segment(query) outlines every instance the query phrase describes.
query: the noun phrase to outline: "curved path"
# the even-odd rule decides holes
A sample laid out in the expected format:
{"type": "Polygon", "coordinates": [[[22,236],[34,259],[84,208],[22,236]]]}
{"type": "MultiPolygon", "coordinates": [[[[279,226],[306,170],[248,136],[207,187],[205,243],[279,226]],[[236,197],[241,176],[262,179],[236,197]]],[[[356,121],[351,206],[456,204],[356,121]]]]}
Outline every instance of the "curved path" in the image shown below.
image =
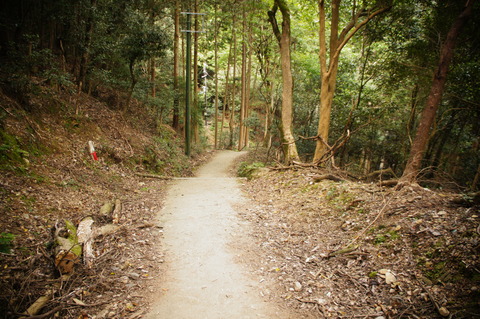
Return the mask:
{"type": "Polygon", "coordinates": [[[222,151],[216,153],[213,159],[199,170],[196,178],[175,181],[170,187],[166,200],[165,207],[159,214],[159,219],[164,229],[163,245],[166,250],[166,272],[163,277],[158,294],[153,297],[154,301],[151,312],[143,318],[150,319],[216,319],[287,318],[284,312],[263,301],[260,293],[259,280],[253,280],[244,266],[235,262],[237,254],[232,246],[237,235],[246,232],[245,225],[240,222],[231,205],[243,200],[236,179],[228,177],[228,170],[241,153],[230,151],[222,151]]]}

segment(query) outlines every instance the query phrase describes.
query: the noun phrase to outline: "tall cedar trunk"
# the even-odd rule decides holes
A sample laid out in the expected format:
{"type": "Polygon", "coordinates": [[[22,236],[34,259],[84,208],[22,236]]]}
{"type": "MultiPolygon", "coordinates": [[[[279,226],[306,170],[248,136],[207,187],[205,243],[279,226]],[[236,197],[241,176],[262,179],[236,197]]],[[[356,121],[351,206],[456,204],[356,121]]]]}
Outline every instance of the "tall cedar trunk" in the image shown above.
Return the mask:
{"type": "Polygon", "coordinates": [[[233,35],[233,73],[232,78],[231,101],[231,105],[229,123],[229,142],[228,149],[233,149],[234,145],[235,116],[235,112],[236,104],[235,106],[236,86],[236,78],[237,56],[237,45],[236,28],[235,23],[236,25],[236,19],[234,15],[232,31],[233,35]]]}
{"type": "Polygon", "coordinates": [[[90,11],[88,14],[85,29],[85,33],[83,53],[82,52],[80,63],[79,70],[78,85],[80,91],[85,84],[85,83],[88,64],[90,47],[91,43],[94,25],[93,13],[96,6],[97,0],[91,0],[90,7],[90,11]]]}
{"type": "MultiPolygon", "coordinates": [[[[249,49],[247,58],[248,58],[247,72],[246,77],[247,77],[246,88],[246,98],[245,117],[245,121],[250,115],[250,99],[251,81],[252,59],[252,49],[249,49]]],[[[249,142],[249,128],[247,124],[248,123],[245,123],[244,128],[245,134],[244,132],[245,140],[245,146],[248,146],[249,142]]],[[[253,39],[252,38],[252,30],[250,27],[248,31],[249,39],[250,43],[252,43],[253,39]]],[[[254,83],[254,88],[255,86],[255,81],[254,83]]]]}
{"type": "Polygon", "coordinates": [[[245,146],[245,133],[244,128],[245,124],[244,122],[245,118],[246,100],[246,84],[247,80],[246,75],[247,64],[246,57],[247,56],[246,49],[246,35],[247,31],[246,10],[244,5],[243,7],[243,15],[242,13],[243,21],[242,48],[242,52],[241,83],[241,100],[239,122],[239,132],[238,151],[242,150],[245,146]]]}
{"type": "Polygon", "coordinates": [[[439,64],[433,78],[432,84],[425,108],[422,112],[419,126],[411,148],[409,158],[399,183],[401,185],[415,182],[421,167],[423,156],[427,146],[431,127],[434,121],[437,110],[442,98],[449,66],[451,62],[457,37],[465,23],[471,15],[473,6],[474,0],[468,0],[462,12],[456,19],[448,33],[440,54],[439,64]]]}
{"type": "MultiPolygon", "coordinates": [[[[199,143],[199,125],[200,121],[199,118],[199,114],[200,110],[199,110],[198,87],[198,47],[199,43],[198,40],[199,22],[198,15],[194,15],[194,30],[196,31],[194,34],[194,45],[193,66],[193,70],[194,74],[193,78],[194,86],[193,99],[192,126],[193,136],[193,140],[195,143],[199,143]]],[[[198,0],[195,0],[194,8],[194,12],[199,12],[198,0]]]]}
{"type": "Polygon", "coordinates": [[[150,69],[151,67],[150,72],[151,92],[151,97],[155,98],[156,96],[156,86],[155,82],[156,78],[155,65],[155,58],[151,57],[150,69]]]}
{"type": "Polygon", "coordinates": [[[178,132],[180,128],[179,123],[180,112],[179,99],[179,51],[180,29],[180,9],[179,0],[175,0],[174,21],[174,37],[173,60],[173,90],[174,88],[173,97],[173,109],[172,128],[178,132]]]}
{"type": "Polygon", "coordinates": [[[357,6],[353,8],[351,19],[341,32],[339,32],[340,14],[340,0],[333,0],[331,6],[330,31],[330,40],[327,52],[326,35],[326,23],[325,0],[319,0],[319,18],[320,22],[319,35],[320,48],[319,53],[319,57],[322,76],[321,81],[319,117],[316,146],[313,161],[314,164],[319,164],[325,156],[330,150],[327,144],[329,135],[332,104],[336,86],[336,79],[340,54],[343,48],[354,35],[365,25],[376,16],[387,11],[391,7],[384,7],[376,10],[369,14],[365,7],[358,10],[357,6]],[[326,58],[328,53],[329,59],[326,58]]]}
{"type": "Polygon", "coordinates": [[[214,33],[214,49],[215,77],[215,101],[214,105],[215,109],[214,118],[214,149],[218,149],[218,106],[219,102],[218,89],[218,37],[218,30],[217,7],[217,2],[215,2],[215,15],[214,20],[215,18],[214,33]]]}
{"type": "MultiPolygon", "coordinates": [[[[231,65],[232,45],[232,41],[230,41],[229,52],[227,60],[227,70],[225,82],[225,86],[224,99],[222,111],[222,117],[220,131],[220,140],[223,141],[223,131],[227,106],[227,105],[230,106],[230,99],[229,99],[231,88],[230,90],[229,79],[231,65]]],[[[233,18],[233,28],[232,33],[234,32],[235,22],[235,15],[233,18]]]]}
{"type": "Polygon", "coordinates": [[[282,92],[281,129],[284,158],[285,164],[290,164],[294,161],[298,161],[299,159],[298,152],[292,132],[293,112],[293,79],[291,69],[290,40],[290,13],[286,3],[284,0],[275,0],[274,6],[271,11],[268,12],[270,22],[272,26],[275,35],[279,44],[281,61],[283,87],[282,92]],[[282,27],[282,32],[280,32],[276,18],[276,12],[279,8],[283,16],[282,27]]]}

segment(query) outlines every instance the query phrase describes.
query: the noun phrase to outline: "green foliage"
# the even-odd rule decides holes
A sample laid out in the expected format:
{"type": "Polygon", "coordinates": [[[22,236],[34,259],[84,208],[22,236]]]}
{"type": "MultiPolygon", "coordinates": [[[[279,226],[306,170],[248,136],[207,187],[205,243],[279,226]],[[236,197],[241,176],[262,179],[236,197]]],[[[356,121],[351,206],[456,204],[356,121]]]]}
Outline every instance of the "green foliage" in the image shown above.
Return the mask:
{"type": "Polygon", "coordinates": [[[13,136],[2,130],[0,130],[0,169],[4,170],[19,171],[24,172],[28,166],[28,159],[29,153],[23,149],[17,139],[13,136]]]}
{"type": "Polygon", "coordinates": [[[184,154],[183,145],[180,140],[174,137],[175,132],[165,126],[160,126],[158,130],[158,134],[151,143],[145,147],[144,152],[141,156],[140,163],[148,170],[153,173],[171,176],[177,176],[186,175],[189,171],[190,166],[188,157],[184,154]]]}
{"type": "Polygon", "coordinates": [[[237,171],[237,175],[240,177],[245,177],[248,179],[252,179],[255,172],[256,171],[260,168],[266,167],[265,166],[265,164],[261,162],[247,163],[249,162],[241,162],[239,166],[237,171]]]}
{"type": "Polygon", "coordinates": [[[15,236],[14,234],[2,232],[1,234],[0,232],[0,252],[9,254],[10,252],[11,254],[11,250],[13,247],[13,242],[15,238],[15,236]]]}

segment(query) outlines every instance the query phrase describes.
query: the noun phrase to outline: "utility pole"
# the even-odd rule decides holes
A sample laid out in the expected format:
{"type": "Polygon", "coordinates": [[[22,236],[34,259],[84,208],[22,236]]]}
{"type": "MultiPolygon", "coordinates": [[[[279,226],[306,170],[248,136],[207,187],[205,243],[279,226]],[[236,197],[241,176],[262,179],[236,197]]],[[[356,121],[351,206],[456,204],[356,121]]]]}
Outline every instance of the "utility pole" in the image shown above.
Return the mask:
{"type": "Polygon", "coordinates": [[[186,33],[186,85],[185,108],[185,154],[190,157],[191,153],[191,110],[190,106],[191,84],[191,33],[203,33],[204,31],[191,30],[191,15],[205,15],[204,13],[182,12],[182,14],[186,15],[186,29],[180,32],[186,33]]]}

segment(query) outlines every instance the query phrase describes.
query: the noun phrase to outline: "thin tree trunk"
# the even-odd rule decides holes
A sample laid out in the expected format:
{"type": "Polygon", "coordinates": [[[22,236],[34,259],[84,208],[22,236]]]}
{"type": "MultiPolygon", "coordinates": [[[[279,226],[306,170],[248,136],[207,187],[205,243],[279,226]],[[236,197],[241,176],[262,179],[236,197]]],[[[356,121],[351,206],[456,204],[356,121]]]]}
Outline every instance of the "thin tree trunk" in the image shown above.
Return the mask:
{"type": "Polygon", "coordinates": [[[239,117],[239,132],[238,151],[242,150],[245,146],[245,134],[244,125],[246,105],[246,91],[247,83],[246,85],[247,80],[246,76],[247,70],[247,63],[246,59],[247,55],[246,50],[246,40],[247,42],[246,35],[247,31],[246,10],[244,5],[243,7],[243,13],[242,15],[243,19],[242,26],[243,24],[242,43],[242,52],[241,83],[241,101],[239,117]]]}
{"type": "Polygon", "coordinates": [[[215,2],[215,15],[214,20],[215,18],[214,40],[214,45],[215,75],[215,101],[214,105],[215,109],[214,118],[214,149],[218,149],[218,106],[219,102],[218,89],[218,43],[217,39],[218,35],[218,31],[217,8],[217,2],[215,2]]]}
{"type": "Polygon", "coordinates": [[[453,55],[456,40],[462,28],[472,13],[474,0],[468,0],[462,12],[456,19],[448,33],[440,54],[440,58],[438,66],[434,76],[429,96],[425,107],[422,113],[419,126],[418,126],[416,135],[411,148],[409,158],[399,183],[400,186],[406,184],[415,182],[421,167],[423,156],[427,146],[429,137],[429,133],[435,118],[438,107],[441,101],[446,81],[446,78],[453,55]]]}
{"type": "Polygon", "coordinates": [[[180,112],[179,99],[179,57],[180,23],[180,9],[179,0],[175,0],[174,21],[174,37],[173,60],[173,96],[173,109],[172,128],[178,132],[180,128],[179,123],[180,112]]]}
{"type": "Polygon", "coordinates": [[[97,0],[91,0],[90,5],[90,11],[87,18],[85,29],[84,50],[81,56],[79,74],[78,80],[78,84],[79,92],[85,85],[86,77],[88,64],[89,60],[89,54],[93,32],[94,24],[94,20],[93,13],[96,6],[97,0]]]}
{"type": "MultiPolygon", "coordinates": [[[[246,78],[247,76],[246,89],[246,98],[244,122],[249,118],[250,114],[250,103],[251,81],[252,59],[252,49],[249,49],[247,59],[248,57],[247,73],[246,78]]],[[[249,143],[249,128],[246,122],[244,125],[245,134],[244,132],[245,140],[245,147],[248,147],[249,143]]],[[[250,27],[248,32],[250,41],[250,43],[253,41],[252,36],[252,30],[250,27]]]]}
{"type": "MultiPolygon", "coordinates": [[[[198,51],[199,47],[198,34],[196,31],[194,34],[194,47],[193,66],[193,70],[194,74],[193,79],[194,84],[193,101],[192,123],[193,137],[194,142],[197,143],[199,142],[199,114],[200,110],[199,110],[198,87],[198,51]]],[[[199,20],[197,15],[195,15],[194,30],[199,32],[199,24],[198,20],[199,20]]],[[[194,8],[194,12],[198,12],[199,9],[198,0],[195,0],[194,8]]]]}
{"type": "Polygon", "coordinates": [[[229,128],[230,132],[228,149],[234,149],[234,138],[235,122],[234,118],[235,116],[235,112],[236,104],[235,106],[236,86],[236,78],[237,56],[237,45],[236,28],[235,24],[236,20],[234,17],[234,23],[232,28],[233,36],[233,68],[232,93],[231,106],[229,122],[229,128]]]}
{"type": "MultiPolygon", "coordinates": [[[[230,100],[229,98],[230,94],[230,90],[229,79],[231,64],[232,46],[232,42],[231,40],[229,48],[229,52],[227,60],[227,67],[225,83],[224,101],[223,102],[222,116],[220,132],[220,138],[222,142],[223,140],[223,131],[224,125],[227,106],[227,105],[230,106],[230,100]]],[[[235,17],[233,17],[233,26],[235,26],[235,17]]],[[[232,33],[234,32],[233,30],[232,33]]],[[[224,146],[223,144],[222,147],[224,146]]]]}

